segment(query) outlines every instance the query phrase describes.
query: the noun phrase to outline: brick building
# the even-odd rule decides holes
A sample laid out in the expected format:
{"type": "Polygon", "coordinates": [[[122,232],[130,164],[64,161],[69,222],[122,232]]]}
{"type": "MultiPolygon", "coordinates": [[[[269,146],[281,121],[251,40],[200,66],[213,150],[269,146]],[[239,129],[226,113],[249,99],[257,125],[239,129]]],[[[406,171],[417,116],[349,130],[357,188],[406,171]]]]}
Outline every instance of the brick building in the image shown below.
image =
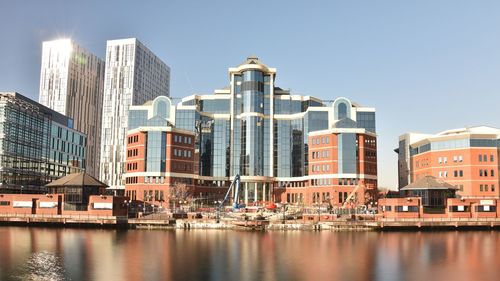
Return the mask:
{"type": "Polygon", "coordinates": [[[420,179],[426,176],[433,176],[457,187],[459,195],[469,197],[499,197],[499,176],[500,168],[498,159],[500,155],[500,130],[495,128],[482,126],[444,131],[435,135],[414,134],[410,133],[401,136],[399,140],[399,148],[395,150],[398,154],[399,182],[400,188],[420,179]]]}

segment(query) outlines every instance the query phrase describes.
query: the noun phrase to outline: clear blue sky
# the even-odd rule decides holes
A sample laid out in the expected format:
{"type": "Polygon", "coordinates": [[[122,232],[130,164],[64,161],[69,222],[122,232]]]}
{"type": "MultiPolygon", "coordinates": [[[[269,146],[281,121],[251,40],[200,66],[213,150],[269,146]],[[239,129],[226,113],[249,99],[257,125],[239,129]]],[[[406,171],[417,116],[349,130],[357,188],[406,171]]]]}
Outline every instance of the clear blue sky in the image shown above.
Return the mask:
{"type": "Polygon", "coordinates": [[[306,94],[329,100],[342,95],[363,105],[376,107],[379,142],[379,185],[395,188],[397,184],[397,158],[393,150],[397,145],[399,135],[409,131],[434,133],[447,129],[473,125],[500,126],[500,1],[421,0],[407,1],[396,0],[390,1],[259,1],[127,1],[123,0],[89,1],[48,0],[40,1],[16,1],[0,0],[0,90],[17,91],[37,101],[38,97],[41,45],[42,41],[67,36],[74,38],[79,44],[104,58],[106,40],[130,37],[137,37],[167,63],[172,68],[171,87],[172,96],[180,97],[195,93],[209,93],[228,84],[227,68],[238,64],[251,54],[258,55],[265,64],[278,69],[277,86],[290,89],[297,94],[306,94]]]}

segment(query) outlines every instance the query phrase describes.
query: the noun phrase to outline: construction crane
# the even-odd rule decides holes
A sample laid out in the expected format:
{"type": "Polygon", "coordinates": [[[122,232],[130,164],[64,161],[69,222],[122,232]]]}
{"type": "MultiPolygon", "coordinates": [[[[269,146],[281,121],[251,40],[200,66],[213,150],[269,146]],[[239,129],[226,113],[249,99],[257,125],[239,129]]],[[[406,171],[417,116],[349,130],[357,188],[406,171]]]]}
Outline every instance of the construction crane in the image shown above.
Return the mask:
{"type": "Polygon", "coordinates": [[[240,204],[239,196],[240,188],[240,176],[238,173],[234,178],[223,200],[223,201],[220,202],[219,209],[223,207],[223,206],[230,196],[232,190],[234,189],[233,206],[233,210],[238,210],[238,209],[246,207],[246,205],[244,204],[240,204]]]}
{"type": "Polygon", "coordinates": [[[357,191],[357,190],[362,186],[358,184],[358,185],[355,186],[355,187],[345,200],[342,206],[342,208],[345,208],[347,203],[354,197],[357,191]]]}

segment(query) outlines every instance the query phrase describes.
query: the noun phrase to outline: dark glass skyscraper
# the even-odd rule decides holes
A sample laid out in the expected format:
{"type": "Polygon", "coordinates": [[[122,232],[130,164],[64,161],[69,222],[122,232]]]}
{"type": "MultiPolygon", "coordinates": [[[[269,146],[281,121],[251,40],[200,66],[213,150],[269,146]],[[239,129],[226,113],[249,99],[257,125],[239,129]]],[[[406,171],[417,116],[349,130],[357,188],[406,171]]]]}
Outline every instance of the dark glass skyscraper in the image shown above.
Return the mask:
{"type": "Polygon", "coordinates": [[[86,135],[73,129],[73,120],[59,113],[33,101],[17,93],[11,92],[0,92],[0,189],[4,192],[42,192],[44,185],[67,174],[82,171],[86,166],[86,135]]]}

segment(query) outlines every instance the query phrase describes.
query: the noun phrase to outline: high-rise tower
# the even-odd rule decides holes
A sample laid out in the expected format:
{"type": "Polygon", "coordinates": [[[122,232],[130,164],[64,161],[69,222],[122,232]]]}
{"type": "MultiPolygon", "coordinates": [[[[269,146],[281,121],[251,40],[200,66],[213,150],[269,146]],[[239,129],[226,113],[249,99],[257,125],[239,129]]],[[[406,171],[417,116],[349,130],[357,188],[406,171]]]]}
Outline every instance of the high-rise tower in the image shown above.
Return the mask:
{"type": "Polygon", "coordinates": [[[43,42],[39,99],[39,103],[71,118],[74,122],[73,128],[87,135],[87,155],[86,172],[94,176],[98,176],[99,168],[102,104],[104,76],[104,61],[78,45],[72,39],[61,39],[43,42]]]}
{"type": "Polygon", "coordinates": [[[130,105],[140,105],[161,95],[170,96],[170,68],[145,46],[135,38],[113,40],[107,41],[106,56],[106,63],[103,108],[100,179],[113,189],[124,190],[124,180],[122,176],[124,172],[127,128],[129,109],[130,105]]]}

